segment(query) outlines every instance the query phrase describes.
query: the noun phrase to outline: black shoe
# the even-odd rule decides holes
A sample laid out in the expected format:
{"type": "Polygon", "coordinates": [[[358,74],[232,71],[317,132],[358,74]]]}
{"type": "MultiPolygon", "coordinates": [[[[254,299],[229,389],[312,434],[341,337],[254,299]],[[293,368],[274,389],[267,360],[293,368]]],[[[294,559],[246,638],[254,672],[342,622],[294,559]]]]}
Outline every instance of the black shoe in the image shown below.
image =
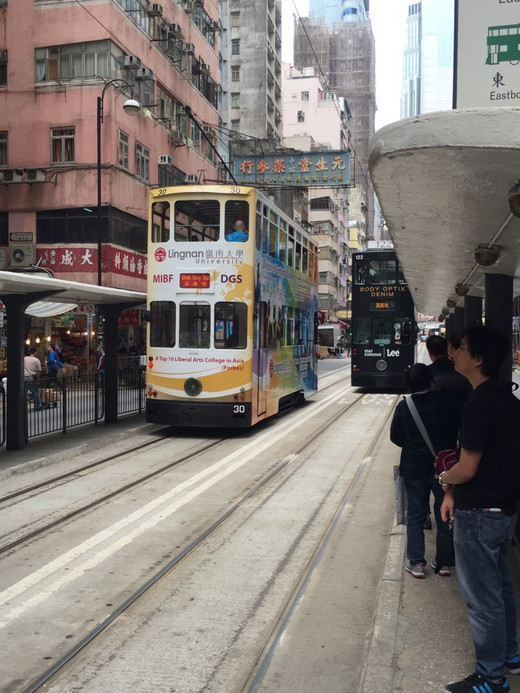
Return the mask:
{"type": "Polygon", "coordinates": [[[431,517],[429,514],[424,523],[424,530],[431,530],[432,528],[432,524],[431,517]]]}
{"type": "Polygon", "coordinates": [[[487,681],[478,674],[474,673],[461,681],[450,684],[445,687],[445,693],[509,693],[510,689],[508,681],[504,678],[501,684],[495,684],[487,681]]]}

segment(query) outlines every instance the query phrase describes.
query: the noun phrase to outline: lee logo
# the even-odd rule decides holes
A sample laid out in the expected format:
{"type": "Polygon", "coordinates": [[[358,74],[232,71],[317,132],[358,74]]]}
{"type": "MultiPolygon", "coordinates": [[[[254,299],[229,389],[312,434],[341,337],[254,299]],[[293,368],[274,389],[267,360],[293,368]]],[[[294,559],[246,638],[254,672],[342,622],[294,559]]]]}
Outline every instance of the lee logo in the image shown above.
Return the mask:
{"type": "Polygon", "coordinates": [[[394,350],[388,350],[387,353],[387,357],[399,357],[400,355],[400,350],[398,349],[394,350]]]}
{"type": "Polygon", "coordinates": [[[231,275],[221,274],[221,283],[235,283],[237,284],[242,283],[242,275],[231,275]]]}

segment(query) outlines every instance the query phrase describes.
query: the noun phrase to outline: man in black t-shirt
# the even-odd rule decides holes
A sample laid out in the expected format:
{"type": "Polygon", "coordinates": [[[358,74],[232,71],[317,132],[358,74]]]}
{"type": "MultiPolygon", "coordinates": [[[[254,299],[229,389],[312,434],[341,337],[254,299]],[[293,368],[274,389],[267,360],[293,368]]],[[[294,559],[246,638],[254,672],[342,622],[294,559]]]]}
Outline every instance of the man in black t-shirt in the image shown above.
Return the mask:
{"type": "Polygon", "coordinates": [[[445,689],[446,693],[505,692],[510,690],[504,671],[520,674],[520,660],[516,636],[516,608],[513,587],[506,561],[507,550],[513,536],[516,520],[517,500],[507,491],[508,485],[501,468],[512,427],[517,425],[512,390],[498,379],[499,369],[509,350],[509,340],[496,330],[478,325],[466,328],[459,348],[454,354],[455,368],[470,381],[473,390],[462,412],[459,440],[461,457],[455,466],[440,475],[439,482],[445,490],[445,499],[440,510],[443,520],[453,522],[455,557],[460,588],[468,607],[468,617],[476,654],[475,672],[462,681],[450,684],[445,689]]]}
{"type": "Polygon", "coordinates": [[[446,339],[440,335],[430,335],[426,341],[426,347],[430,358],[432,362],[428,367],[432,374],[434,382],[433,389],[443,392],[453,397],[462,406],[467,399],[471,391],[471,387],[467,379],[457,371],[455,369],[453,361],[448,357],[448,343],[446,339]]]}

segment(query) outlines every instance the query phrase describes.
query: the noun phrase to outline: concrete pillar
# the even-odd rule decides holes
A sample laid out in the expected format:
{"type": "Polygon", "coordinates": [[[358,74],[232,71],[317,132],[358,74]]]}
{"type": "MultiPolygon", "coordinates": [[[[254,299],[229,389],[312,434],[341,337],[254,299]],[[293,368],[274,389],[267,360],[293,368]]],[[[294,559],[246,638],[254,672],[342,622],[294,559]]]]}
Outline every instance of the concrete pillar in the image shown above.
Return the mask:
{"type": "Polygon", "coordinates": [[[4,295],[2,299],[6,307],[7,323],[7,396],[6,419],[6,450],[13,450],[24,449],[26,436],[25,427],[25,416],[26,408],[24,374],[23,363],[25,342],[24,338],[25,322],[25,311],[28,305],[58,292],[40,292],[32,294],[4,295]]]}
{"type": "MultiPolygon", "coordinates": [[[[500,274],[485,274],[485,321],[487,326],[494,328],[506,335],[511,346],[512,333],[513,291],[513,277],[500,274]]],[[[510,347],[508,356],[502,365],[500,372],[500,378],[509,383],[512,377],[512,350],[510,347]]]]}
{"type": "Polygon", "coordinates": [[[456,307],[454,313],[454,330],[456,334],[460,334],[463,330],[464,326],[464,307],[456,307]]]}
{"type": "Polygon", "coordinates": [[[120,313],[127,307],[119,305],[106,304],[98,306],[105,319],[104,331],[105,366],[104,385],[105,423],[116,423],[118,419],[118,355],[119,339],[118,320],[120,313]]]}
{"type": "Polygon", "coordinates": [[[478,296],[474,296],[466,295],[464,298],[464,327],[476,324],[482,324],[482,298],[478,296]]]}

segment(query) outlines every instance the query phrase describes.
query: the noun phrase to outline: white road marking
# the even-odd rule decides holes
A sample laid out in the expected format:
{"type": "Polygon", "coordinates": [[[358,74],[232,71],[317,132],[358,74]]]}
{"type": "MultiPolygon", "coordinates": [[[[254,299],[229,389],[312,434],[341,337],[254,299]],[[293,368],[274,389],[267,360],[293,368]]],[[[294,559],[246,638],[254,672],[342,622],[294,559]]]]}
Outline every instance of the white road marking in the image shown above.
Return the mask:
{"type": "Polygon", "coordinates": [[[0,630],[29,609],[41,603],[67,584],[82,576],[85,572],[94,568],[149,529],[155,526],[218,482],[276,443],[286,435],[287,430],[302,426],[318,412],[344,396],[346,389],[338,393],[329,395],[319,402],[313,404],[299,417],[297,422],[290,420],[279,426],[276,431],[266,431],[244,446],[215,463],[133,513],[100,532],[0,593],[0,606],[4,606],[37,585],[50,576],[61,571],[53,582],[2,615],[0,630]],[[112,542],[93,556],[70,570],[64,571],[65,566],[112,537],[112,542]],[[136,522],[140,522],[133,530],[118,538],[114,536],[136,522]],[[171,501],[194,485],[198,486],[175,502],[171,501]],[[145,517],[159,508],[160,510],[146,519],[145,517]]]}

